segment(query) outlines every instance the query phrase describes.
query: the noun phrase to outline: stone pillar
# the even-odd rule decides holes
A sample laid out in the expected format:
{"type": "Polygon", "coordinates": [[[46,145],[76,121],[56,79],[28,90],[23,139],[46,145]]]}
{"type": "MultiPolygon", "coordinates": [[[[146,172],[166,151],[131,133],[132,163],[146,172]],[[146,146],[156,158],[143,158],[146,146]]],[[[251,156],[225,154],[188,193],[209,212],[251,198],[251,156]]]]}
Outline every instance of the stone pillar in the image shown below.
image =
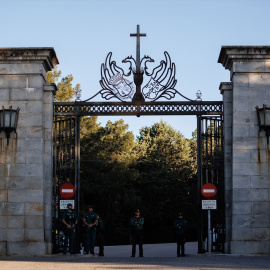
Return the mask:
{"type": "Polygon", "coordinates": [[[270,254],[270,205],[269,201],[270,191],[270,154],[264,131],[259,132],[255,106],[270,105],[270,46],[223,46],[221,50],[218,62],[230,71],[230,77],[232,84],[232,153],[231,157],[232,161],[231,165],[232,177],[232,215],[231,238],[227,236],[228,244],[228,250],[233,254],[270,254]]]}
{"type": "Polygon", "coordinates": [[[53,96],[56,90],[55,84],[46,84],[46,73],[52,69],[58,62],[55,52],[53,48],[0,48],[0,106],[7,108],[11,106],[15,109],[20,108],[17,129],[17,135],[12,131],[8,146],[4,132],[0,132],[0,251],[0,255],[42,255],[50,253],[52,248],[51,230],[52,178],[52,139],[53,117],[53,96]]]}
{"type": "Polygon", "coordinates": [[[220,91],[223,96],[224,116],[224,176],[225,186],[224,184],[225,190],[225,226],[226,230],[225,249],[225,253],[230,253],[231,232],[232,226],[232,202],[231,204],[232,196],[232,112],[233,114],[232,105],[232,82],[222,82],[220,85],[220,91]]]}

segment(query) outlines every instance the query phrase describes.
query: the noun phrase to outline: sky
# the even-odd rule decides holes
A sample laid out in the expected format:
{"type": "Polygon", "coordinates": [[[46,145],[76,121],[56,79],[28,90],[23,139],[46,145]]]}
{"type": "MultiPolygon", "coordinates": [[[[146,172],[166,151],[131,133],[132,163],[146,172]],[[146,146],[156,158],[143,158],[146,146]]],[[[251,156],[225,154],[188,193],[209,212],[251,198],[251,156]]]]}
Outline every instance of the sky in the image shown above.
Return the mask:
{"type": "MultiPolygon", "coordinates": [[[[222,101],[222,96],[219,90],[220,82],[230,82],[229,72],[221,64],[217,63],[220,51],[222,46],[229,46],[270,45],[270,0],[118,0],[0,0],[1,16],[1,39],[0,47],[53,47],[59,60],[58,70],[62,71],[63,76],[70,74],[74,76],[73,85],[80,83],[82,90],[82,100],[88,99],[100,90],[100,68],[108,53],[112,51],[112,59],[121,67],[125,69],[126,65],[121,63],[123,59],[131,55],[136,59],[136,39],[129,34],[135,33],[138,24],[142,33],[146,33],[146,37],[141,37],[141,57],[148,55],[155,60],[153,67],[157,66],[164,57],[164,51],[168,52],[176,66],[176,74],[177,84],[175,88],[182,94],[191,99],[196,99],[197,90],[202,91],[202,101],[222,101]]],[[[108,120],[115,121],[121,118],[129,125],[129,130],[133,132],[135,136],[139,135],[140,127],[151,126],[162,119],[179,131],[187,138],[191,138],[193,132],[196,128],[196,116],[130,116],[126,117],[112,116],[107,117],[99,116],[98,120],[104,126],[108,120]]],[[[176,96],[173,101],[185,101],[182,97],[176,96]]],[[[99,95],[94,101],[104,101],[99,95]]]]}

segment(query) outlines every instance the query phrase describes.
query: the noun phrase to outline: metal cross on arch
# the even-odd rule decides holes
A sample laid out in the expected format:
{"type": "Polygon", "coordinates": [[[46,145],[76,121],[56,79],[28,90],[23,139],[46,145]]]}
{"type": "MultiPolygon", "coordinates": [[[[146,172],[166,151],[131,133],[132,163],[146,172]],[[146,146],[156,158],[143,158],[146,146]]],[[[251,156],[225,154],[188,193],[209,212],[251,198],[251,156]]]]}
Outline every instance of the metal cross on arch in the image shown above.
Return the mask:
{"type": "Polygon", "coordinates": [[[141,26],[137,25],[137,33],[133,34],[130,34],[131,37],[137,37],[136,48],[136,73],[140,73],[140,67],[141,63],[140,58],[140,38],[141,36],[144,37],[146,36],[146,33],[140,33],[140,27],[141,26]]]}

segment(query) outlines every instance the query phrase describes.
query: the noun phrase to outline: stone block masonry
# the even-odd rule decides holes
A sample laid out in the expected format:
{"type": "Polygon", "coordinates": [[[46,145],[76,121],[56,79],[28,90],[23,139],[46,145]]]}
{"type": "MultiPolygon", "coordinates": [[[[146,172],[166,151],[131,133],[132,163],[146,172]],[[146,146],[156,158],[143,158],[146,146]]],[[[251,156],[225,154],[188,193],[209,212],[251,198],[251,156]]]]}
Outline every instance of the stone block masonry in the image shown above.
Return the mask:
{"type": "Polygon", "coordinates": [[[46,84],[46,74],[59,63],[53,48],[0,48],[0,107],[9,108],[10,105],[15,109],[20,108],[17,130],[17,134],[12,132],[8,146],[4,132],[0,132],[0,228],[0,255],[41,255],[50,254],[52,249],[51,225],[52,183],[52,139],[53,117],[53,99],[56,88],[55,84],[46,84]]]}
{"type": "Polygon", "coordinates": [[[270,204],[269,200],[270,188],[270,166],[269,145],[267,145],[265,133],[264,131],[259,132],[257,116],[255,106],[262,107],[263,104],[270,105],[270,46],[223,46],[221,50],[218,62],[230,71],[230,83],[232,87],[230,101],[226,100],[227,95],[223,94],[224,98],[224,108],[228,107],[227,103],[232,104],[231,114],[232,116],[231,122],[226,120],[227,116],[225,112],[224,118],[225,130],[230,128],[231,144],[225,144],[225,153],[231,153],[231,162],[227,161],[225,165],[225,171],[229,172],[225,180],[225,186],[231,186],[230,195],[226,196],[227,216],[229,216],[226,225],[226,253],[239,254],[270,254],[270,204]]]}

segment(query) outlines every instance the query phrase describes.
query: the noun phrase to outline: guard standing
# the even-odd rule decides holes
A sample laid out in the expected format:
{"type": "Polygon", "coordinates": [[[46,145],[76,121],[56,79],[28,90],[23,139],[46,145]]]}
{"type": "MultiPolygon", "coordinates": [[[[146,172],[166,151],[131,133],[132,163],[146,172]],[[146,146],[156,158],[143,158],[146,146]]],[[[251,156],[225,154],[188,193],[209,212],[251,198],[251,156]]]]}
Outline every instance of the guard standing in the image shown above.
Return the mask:
{"type": "Polygon", "coordinates": [[[96,213],[93,212],[93,206],[91,205],[89,206],[88,207],[88,211],[84,213],[83,218],[83,222],[86,226],[85,233],[85,237],[86,237],[84,253],[89,255],[89,250],[92,257],[95,257],[94,246],[95,248],[96,232],[96,226],[98,222],[97,216],[96,213]]]}
{"type": "Polygon", "coordinates": [[[62,222],[65,226],[64,232],[65,236],[63,252],[63,254],[66,254],[67,252],[68,241],[69,239],[69,250],[70,254],[75,254],[74,249],[75,238],[76,232],[75,226],[77,225],[77,220],[76,215],[72,208],[72,204],[68,202],[67,206],[67,210],[65,210],[62,216],[62,222]]]}
{"type": "Polygon", "coordinates": [[[97,227],[97,241],[99,248],[99,256],[104,256],[104,224],[102,219],[99,213],[97,213],[98,222],[97,227]]]}
{"type": "Polygon", "coordinates": [[[185,255],[185,246],[184,248],[185,242],[185,234],[187,225],[187,221],[184,218],[182,213],[181,212],[178,214],[178,218],[174,221],[174,229],[176,237],[177,245],[177,257],[180,257],[180,246],[181,248],[181,257],[184,257],[185,255]]]}
{"type": "Polygon", "coordinates": [[[140,212],[138,208],[137,210],[136,208],[134,217],[131,218],[130,223],[131,230],[132,244],[132,253],[131,257],[135,257],[136,251],[136,244],[139,244],[139,256],[142,257],[143,257],[143,232],[144,218],[140,216],[140,212]]]}

